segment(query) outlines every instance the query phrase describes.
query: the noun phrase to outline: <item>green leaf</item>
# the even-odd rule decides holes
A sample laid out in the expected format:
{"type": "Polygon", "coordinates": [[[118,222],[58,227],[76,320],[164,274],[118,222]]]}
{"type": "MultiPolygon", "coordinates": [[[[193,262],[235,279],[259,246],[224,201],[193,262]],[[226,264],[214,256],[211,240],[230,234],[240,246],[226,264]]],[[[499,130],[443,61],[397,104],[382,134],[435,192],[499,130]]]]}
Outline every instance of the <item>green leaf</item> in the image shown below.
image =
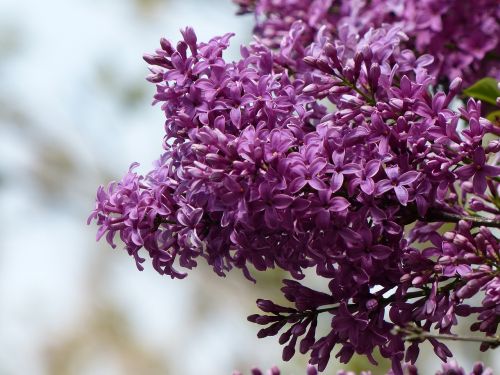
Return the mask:
{"type": "Polygon", "coordinates": [[[500,122],[500,110],[495,110],[497,111],[490,112],[486,117],[489,121],[494,122],[500,122]]]}
{"type": "Polygon", "coordinates": [[[478,81],[468,88],[464,89],[463,93],[468,96],[477,99],[487,102],[491,104],[496,105],[496,98],[500,96],[500,90],[498,87],[498,82],[493,78],[487,77],[478,81]]]}

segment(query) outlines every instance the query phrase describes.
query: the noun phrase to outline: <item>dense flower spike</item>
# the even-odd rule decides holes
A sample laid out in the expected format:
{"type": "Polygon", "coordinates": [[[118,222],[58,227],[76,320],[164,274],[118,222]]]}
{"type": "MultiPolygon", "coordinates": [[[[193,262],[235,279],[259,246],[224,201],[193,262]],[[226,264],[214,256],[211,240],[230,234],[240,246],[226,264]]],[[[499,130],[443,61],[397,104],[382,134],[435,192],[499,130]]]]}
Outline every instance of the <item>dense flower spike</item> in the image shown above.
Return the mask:
{"type": "Polygon", "coordinates": [[[459,92],[462,80],[455,77],[446,93],[435,88],[428,68],[435,72],[432,55],[417,56],[406,48],[409,39],[400,25],[387,25],[358,34],[358,28],[347,23],[334,30],[326,25],[312,33],[311,25],[299,20],[291,23],[276,52],[259,41],[241,49],[241,61],[225,62],[222,52],[228,47],[231,34],[200,43],[191,27],[182,31],[183,40],[175,45],[162,38],[158,51],[144,58],[151,66],[149,80],[157,85],[155,100],[166,114],[164,152],[150,173],[142,177],[131,168],[122,181],[99,189],[96,207],[90,218],[99,224],[98,238],[105,236],[111,246],[117,234],[142,270],[144,249],[157,272],[180,279],[203,258],[220,276],[237,267],[252,281],[251,267],[261,272],[278,266],[291,274],[282,290],[291,307],[259,299],[258,306],[265,314],[249,316],[249,320],[264,326],[258,333],[259,338],[280,334],[284,360],[289,360],[297,350],[310,355],[310,363],[323,371],[333,353],[344,364],[356,353],[365,355],[375,364],[374,351],[391,360],[393,374],[402,375],[403,362],[415,363],[421,342],[428,341],[443,361],[452,355],[443,341],[454,337],[452,331],[460,317],[476,314],[477,320],[470,329],[480,332],[481,350],[498,346],[497,328],[500,320],[500,246],[495,228],[500,228],[499,128],[481,116],[481,103],[470,98],[465,107],[455,111],[449,105],[459,92]],[[325,291],[315,291],[299,281],[310,267],[325,284],[325,291]],[[330,318],[330,332],[317,339],[316,328],[320,317],[330,318]],[[482,296],[482,306],[468,305],[473,297],[482,296]]]}
{"type": "Polygon", "coordinates": [[[274,48],[280,46],[281,39],[286,36],[295,21],[303,21],[305,30],[301,41],[305,44],[312,42],[319,29],[323,27],[336,34],[344,24],[356,29],[361,35],[372,27],[379,27],[386,23],[400,25],[410,38],[404,42],[405,47],[419,53],[430,53],[436,58],[432,68],[432,73],[437,75],[441,82],[449,82],[460,75],[468,84],[488,75],[500,79],[500,68],[498,62],[498,51],[500,47],[500,12],[497,0],[481,0],[472,2],[460,0],[342,0],[283,0],[279,1],[261,0],[234,0],[240,7],[240,13],[255,13],[256,21],[255,31],[267,45],[274,48]]]}

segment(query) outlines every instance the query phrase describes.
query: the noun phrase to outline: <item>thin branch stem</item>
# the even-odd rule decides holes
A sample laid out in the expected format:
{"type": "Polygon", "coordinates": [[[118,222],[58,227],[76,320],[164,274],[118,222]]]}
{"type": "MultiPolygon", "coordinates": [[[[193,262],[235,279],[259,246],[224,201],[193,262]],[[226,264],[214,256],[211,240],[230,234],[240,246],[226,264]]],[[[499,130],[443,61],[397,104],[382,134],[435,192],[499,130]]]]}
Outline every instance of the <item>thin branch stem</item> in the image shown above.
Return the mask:
{"type": "Polygon", "coordinates": [[[404,328],[398,327],[395,331],[406,335],[404,339],[408,341],[423,340],[431,338],[441,340],[457,341],[486,343],[490,344],[494,347],[500,346],[500,336],[486,337],[479,337],[463,336],[448,334],[436,334],[429,332],[425,331],[418,327],[404,328]]]}
{"type": "Polygon", "coordinates": [[[461,220],[471,222],[473,226],[482,226],[489,227],[500,228],[500,222],[499,220],[481,217],[471,216],[466,216],[462,215],[443,212],[435,210],[431,210],[427,216],[426,214],[425,221],[430,222],[448,222],[457,223],[461,220]]]}
{"type": "MultiPolygon", "coordinates": [[[[334,306],[326,307],[320,309],[303,311],[303,312],[292,313],[288,315],[288,318],[302,317],[308,315],[312,314],[317,315],[324,312],[334,312],[338,309],[339,305],[334,306]]],[[[423,297],[427,296],[428,292],[424,290],[419,290],[421,291],[416,291],[407,293],[401,297],[404,301],[408,301],[415,298],[423,297]]],[[[455,288],[460,280],[458,278],[453,281],[443,286],[438,289],[438,293],[442,293],[447,292],[455,288]]],[[[383,298],[379,301],[382,306],[386,306],[391,303],[397,300],[397,294],[395,293],[386,298],[383,298]]],[[[346,305],[348,309],[355,309],[359,306],[355,304],[346,305]]]]}

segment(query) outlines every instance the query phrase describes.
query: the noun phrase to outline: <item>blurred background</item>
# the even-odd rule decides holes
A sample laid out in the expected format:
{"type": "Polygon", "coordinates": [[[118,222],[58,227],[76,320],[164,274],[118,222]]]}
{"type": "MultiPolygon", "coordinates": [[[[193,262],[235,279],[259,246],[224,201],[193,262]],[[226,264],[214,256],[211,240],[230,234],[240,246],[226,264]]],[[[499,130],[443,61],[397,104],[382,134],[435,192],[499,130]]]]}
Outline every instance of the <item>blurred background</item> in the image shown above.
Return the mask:
{"type": "MultiPolygon", "coordinates": [[[[120,249],[113,250],[104,243],[95,243],[96,226],[85,226],[86,219],[92,209],[97,186],[120,178],[134,160],[141,163],[140,171],[145,172],[160,154],[164,119],[160,109],[149,106],[155,88],[144,79],[148,72],[141,56],[156,49],[161,36],[176,40],[180,38],[179,28],[194,25],[200,41],[230,31],[237,33],[227,58],[237,59],[239,45],[251,39],[252,17],[235,17],[236,7],[228,0],[0,0],[0,375],[139,374],[230,375],[235,368],[247,374],[253,364],[266,368],[278,364],[285,374],[304,374],[306,358],[298,355],[288,364],[281,363],[281,349],[275,338],[257,340],[256,327],[246,321],[246,316],[255,312],[255,298],[276,298],[283,275],[278,272],[259,276],[257,287],[247,282],[236,272],[223,280],[201,266],[184,281],[173,281],[157,274],[148,266],[144,272],[137,271],[133,260],[120,249]]],[[[478,358],[499,369],[499,358],[478,353],[475,343],[454,347],[459,359],[469,368],[478,358]]],[[[377,375],[388,368],[384,361],[377,370],[358,357],[347,368],[355,370],[370,369],[377,375]]],[[[424,353],[419,364],[424,375],[440,367],[439,361],[424,353]]],[[[326,373],[335,374],[340,365],[332,363],[326,373]]]]}

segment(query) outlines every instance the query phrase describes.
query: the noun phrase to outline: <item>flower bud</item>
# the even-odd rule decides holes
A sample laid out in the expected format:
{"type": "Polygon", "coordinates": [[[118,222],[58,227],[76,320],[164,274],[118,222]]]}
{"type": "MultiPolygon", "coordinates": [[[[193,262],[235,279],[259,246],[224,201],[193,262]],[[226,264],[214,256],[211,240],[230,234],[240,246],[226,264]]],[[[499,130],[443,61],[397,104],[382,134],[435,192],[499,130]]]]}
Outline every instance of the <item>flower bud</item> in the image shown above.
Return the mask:
{"type": "Polygon", "coordinates": [[[317,65],[317,59],[311,56],[307,56],[303,58],[303,61],[307,64],[313,67],[316,67],[317,65]]]}
{"type": "Polygon", "coordinates": [[[450,86],[449,91],[454,93],[455,94],[460,91],[462,84],[463,80],[461,79],[463,78],[457,77],[451,82],[450,86]]]}
{"type": "Polygon", "coordinates": [[[419,276],[415,277],[412,281],[412,285],[417,286],[419,286],[425,283],[425,278],[421,276],[419,276]]]}
{"type": "Polygon", "coordinates": [[[160,41],[160,45],[161,47],[169,56],[175,52],[170,42],[170,41],[165,38],[161,38],[160,41]]]}
{"type": "Polygon", "coordinates": [[[371,299],[366,302],[366,308],[371,311],[376,309],[378,306],[378,301],[375,299],[371,299]]]}
{"type": "Polygon", "coordinates": [[[483,374],[484,366],[482,363],[478,362],[476,362],[473,367],[473,375],[481,375],[483,374]]]}
{"type": "Polygon", "coordinates": [[[465,253],[464,259],[469,263],[478,263],[482,262],[482,257],[479,256],[475,254],[471,253],[467,253],[466,255],[465,253]]]}
{"type": "Polygon", "coordinates": [[[466,237],[462,235],[457,233],[454,238],[453,241],[453,243],[459,246],[463,246],[469,243],[469,241],[466,237]]]}
{"type": "Polygon", "coordinates": [[[332,61],[334,67],[340,71],[342,70],[342,66],[338,58],[338,54],[337,50],[331,43],[327,43],[324,48],[325,53],[327,57],[329,57],[332,61]]]}
{"type": "Polygon", "coordinates": [[[345,78],[348,81],[352,83],[355,82],[354,71],[350,66],[347,66],[342,69],[342,74],[345,78]]]}
{"type": "Polygon", "coordinates": [[[487,153],[496,153],[500,152],[500,141],[498,140],[493,140],[489,142],[487,147],[485,151],[487,153]]]}
{"type": "Polygon", "coordinates": [[[445,232],[443,235],[443,239],[446,241],[453,241],[455,236],[455,232],[445,232]]]}
{"type": "Polygon", "coordinates": [[[361,67],[363,60],[364,57],[363,57],[362,53],[358,52],[357,51],[354,57],[354,75],[356,79],[358,78],[360,73],[361,67]]]}
{"type": "Polygon", "coordinates": [[[438,263],[442,265],[448,265],[452,263],[452,260],[450,256],[446,255],[444,256],[443,256],[438,259],[438,263]]]}
{"type": "Polygon", "coordinates": [[[402,276],[401,275],[400,282],[404,284],[405,283],[409,282],[411,279],[411,275],[407,273],[402,276]]]}
{"type": "Polygon", "coordinates": [[[363,56],[366,64],[367,64],[367,66],[371,65],[371,61],[373,57],[373,53],[370,47],[369,46],[365,46],[362,51],[363,56]]]}
{"type": "Polygon", "coordinates": [[[378,87],[378,83],[381,73],[381,69],[379,65],[375,63],[370,67],[370,70],[368,76],[371,88],[375,91],[378,87]]]}

